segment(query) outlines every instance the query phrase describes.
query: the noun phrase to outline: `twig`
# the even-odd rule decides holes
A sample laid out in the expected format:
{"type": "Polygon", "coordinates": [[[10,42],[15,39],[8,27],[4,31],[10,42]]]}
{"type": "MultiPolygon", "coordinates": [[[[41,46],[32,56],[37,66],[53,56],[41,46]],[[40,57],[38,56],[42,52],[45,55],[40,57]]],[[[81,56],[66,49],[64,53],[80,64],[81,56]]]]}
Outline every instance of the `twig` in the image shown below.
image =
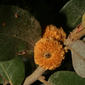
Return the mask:
{"type": "Polygon", "coordinates": [[[85,35],[85,29],[84,29],[78,33],[75,34],[77,35],[74,35],[72,39],[76,40],[81,38],[81,37],[85,35]]]}
{"type": "Polygon", "coordinates": [[[47,81],[46,81],[44,76],[40,76],[38,79],[40,81],[45,85],[53,85],[51,84],[47,81]]]}
{"type": "Polygon", "coordinates": [[[38,79],[45,71],[46,70],[41,67],[38,67],[31,75],[27,77],[23,85],[30,85],[37,80],[38,80],[38,79]]]}
{"type": "Polygon", "coordinates": [[[80,26],[76,28],[70,33],[68,37],[65,41],[64,44],[68,46],[68,45],[72,44],[72,42],[77,40],[81,38],[81,37],[85,35],[85,27],[84,29],[82,25],[80,25],[80,26]],[[81,29],[80,31],[78,30],[81,29]]]}
{"type": "Polygon", "coordinates": [[[77,33],[75,32],[76,30],[74,32],[70,33],[69,37],[65,40],[64,44],[68,46],[68,45],[72,44],[72,42],[77,40],[81,38],[81,37],[85,35],[85,28],[83,29],[79,32],[77,33]]]}

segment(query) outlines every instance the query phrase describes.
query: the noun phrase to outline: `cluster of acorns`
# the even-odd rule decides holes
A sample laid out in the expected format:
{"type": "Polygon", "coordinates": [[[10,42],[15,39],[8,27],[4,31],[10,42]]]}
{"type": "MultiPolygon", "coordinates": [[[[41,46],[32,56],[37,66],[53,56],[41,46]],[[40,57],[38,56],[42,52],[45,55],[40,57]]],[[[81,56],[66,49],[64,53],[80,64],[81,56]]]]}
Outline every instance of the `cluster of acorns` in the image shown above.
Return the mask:
{"type": "Polygon", "coordinates": [[[35,63],[42,67],[43,68],[47,70],[52,70],[60,66],[62,61],[63,60],[65,55],[65,51],[62,43],[64,42],[66,38],[66,34],[63,30],[62,28],[56,28],[56,26],[50,25],[48,26],[47,26],[44,34],[42,38],[37,42],[36,43],[34,47],[34,59],[35,63]]]}

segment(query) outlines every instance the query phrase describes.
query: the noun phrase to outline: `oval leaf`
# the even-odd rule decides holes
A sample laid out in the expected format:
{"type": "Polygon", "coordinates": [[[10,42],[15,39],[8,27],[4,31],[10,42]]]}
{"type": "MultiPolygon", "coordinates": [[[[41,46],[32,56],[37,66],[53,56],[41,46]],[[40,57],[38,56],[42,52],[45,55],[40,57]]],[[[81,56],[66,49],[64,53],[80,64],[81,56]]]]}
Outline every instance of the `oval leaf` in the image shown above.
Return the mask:
{"type": "Polygon", "coordinates": [[[66,24],[69,28],[73,28],[77,26],[79,23],[80,25],[81,18],[85,11],[85,0],[80,1],[82,0],[69,0],[60,11],[60,14],[63,14],[65,16],[66,20],[66,24]]]}
{"type": "Polygon", "coordinates": [[[50,76],[49,81],[52,85],[85,85],[85,79],[80,77],[73,72],[67,71],[60,71],[56,72],[50,76]]]}
{"type": "Polygon", "coordinates": [[[21,84],[24,79],[25,75],[24,64],[20,58],[18,57],[16,57],[16,58],[10,61],[2,62],[0,62],[0,73],[3,78],[7,80],[8,80],[11,85],[21,85],[21,84]]]}
{"type": "Polygon", "coordinates": [[[29,52],[31,50],[33,53],[33,47],[35,43],[41,36],[41,27],[39,23],[29,12],[29,10],[27,11],[18,7],[14,6],[11,6],[4,5],[0,6],[0,24],[1,22],[0,29],[1,27],[0,32],[0,33],[4,33],[8,35],[13,36],[19,39],[21,39],[27,42],[28,42],[28,48],[29,52]]]}
{"type": "Polygon", "coordinates": [[[74,69],[78,75],[85,78],[85,42],[81,41],[82,40],[78,40],[74,42],[71,46],[72,50],[71,48],[72,56],[72,61],[74,69]]]}

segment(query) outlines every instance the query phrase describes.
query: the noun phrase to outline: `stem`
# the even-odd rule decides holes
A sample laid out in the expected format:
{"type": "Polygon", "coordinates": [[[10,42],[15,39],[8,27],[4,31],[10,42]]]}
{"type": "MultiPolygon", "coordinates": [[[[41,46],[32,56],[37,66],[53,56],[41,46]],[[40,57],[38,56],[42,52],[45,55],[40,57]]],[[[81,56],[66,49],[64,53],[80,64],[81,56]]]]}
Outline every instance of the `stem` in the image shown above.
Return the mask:
{"type": "Polygon", "coordinates": [[[41,67],[38,67],[31,75],[26,78],[24,84],[22,85],[30,85],[37,80],[38,80],[38,79],[46,70],[41,67]]]}
{"type": "Polygon", "coordinates": [[[85,35],[85,29],[84,29],[75,35],[73,37],[74,40],[80,39],[81,37],[85,35]]]}
{"type": "Polygon", "coordinates": [[[78,28],[77,28],[73,30],[73,33],[72,31],[66,40],[65,40],[64,44],[68,46],[68,45],[72,44],[72,42],[77,40],[81,38],[81,37],[85,35],[85,28],[81,28],[83,29],[79,32],[77,32],[78,28]]]}
{"type": "Polygon", "coordinates": [[[47,81],[46,81],[44,76],[41,76],[37,79],[40,81],[45,85],[52,85],[47,81]]]}

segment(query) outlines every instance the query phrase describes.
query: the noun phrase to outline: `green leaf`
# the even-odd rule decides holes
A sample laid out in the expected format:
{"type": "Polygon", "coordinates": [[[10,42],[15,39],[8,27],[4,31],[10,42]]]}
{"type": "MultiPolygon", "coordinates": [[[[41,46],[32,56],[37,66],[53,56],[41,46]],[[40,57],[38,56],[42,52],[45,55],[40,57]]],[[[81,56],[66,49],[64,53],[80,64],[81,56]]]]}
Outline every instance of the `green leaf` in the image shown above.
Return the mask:
{"type": "Polygon", "coordinates": [[[12,37],[2,34],[0,34],[0,61],[8,60],[14,58],[15,57],[17,52],[21,51],[23,48],[23,50],[28,49],[26,47],[26,43],[23,41],[19,39],[12,37]]]}
{"type": "Polygon", "coordinates": [[[28,43],[20,39],[15,38],[16,44],[16,48],[17,52],[20,52],[28,50],[28,43]]]}
{"type": "Polygon", "coordinates": [[[66,25],[70,28],[72,29],[73,28],[77,25],[80,24],[81,18],[82,16],[85,12],[85,0],[80,1],[82,0],[69,0],[60,11],[60,14],[64,15],[64,16],[66,19],[66,25]]]}
{"type": "Polygon", "coordinates": [[[18,57],[20,56],[16,57],[15,59],[9,61],[3,62],[0,63],[0,72],[1,76],[7,80],[8,80],[11,85],[21,85],[22,81],[23,82],[25,75],[24,64],[21,59],[21,58],[18,57]]]}
{"type": "Polygon", "coordinates": [[[10,6],[4,5],[0,5],[0,24],[1,22],[0,29],[0,33],[4,33],[8,35],[13,36],[17,38],[25,41],[28,42],[28,50],[33,52],[33,48],[35,43],[39,38],[40,40],[41,34],[41,27],[39,23],[29,12],[29,9],[28,11],[20,8],[16,6],[10,6]]]}
{"type": "Polygon", "coordinates": [[[16,49],[15,44],[16,46],[15,42],[15,39],[11,37],[5,36],[7,35],[0,34],[0,61],[12,59],[14,56],[15,58],[16,53],[16,49]]]}
{"type": "Polygon", "coordinates": [[[78,76],[75,72],[65,71],[60,71],[56,72],[50,76],[49,81],[51,83],[53,84],[51,85],[85,85],[85,79],[78,76]]]}

